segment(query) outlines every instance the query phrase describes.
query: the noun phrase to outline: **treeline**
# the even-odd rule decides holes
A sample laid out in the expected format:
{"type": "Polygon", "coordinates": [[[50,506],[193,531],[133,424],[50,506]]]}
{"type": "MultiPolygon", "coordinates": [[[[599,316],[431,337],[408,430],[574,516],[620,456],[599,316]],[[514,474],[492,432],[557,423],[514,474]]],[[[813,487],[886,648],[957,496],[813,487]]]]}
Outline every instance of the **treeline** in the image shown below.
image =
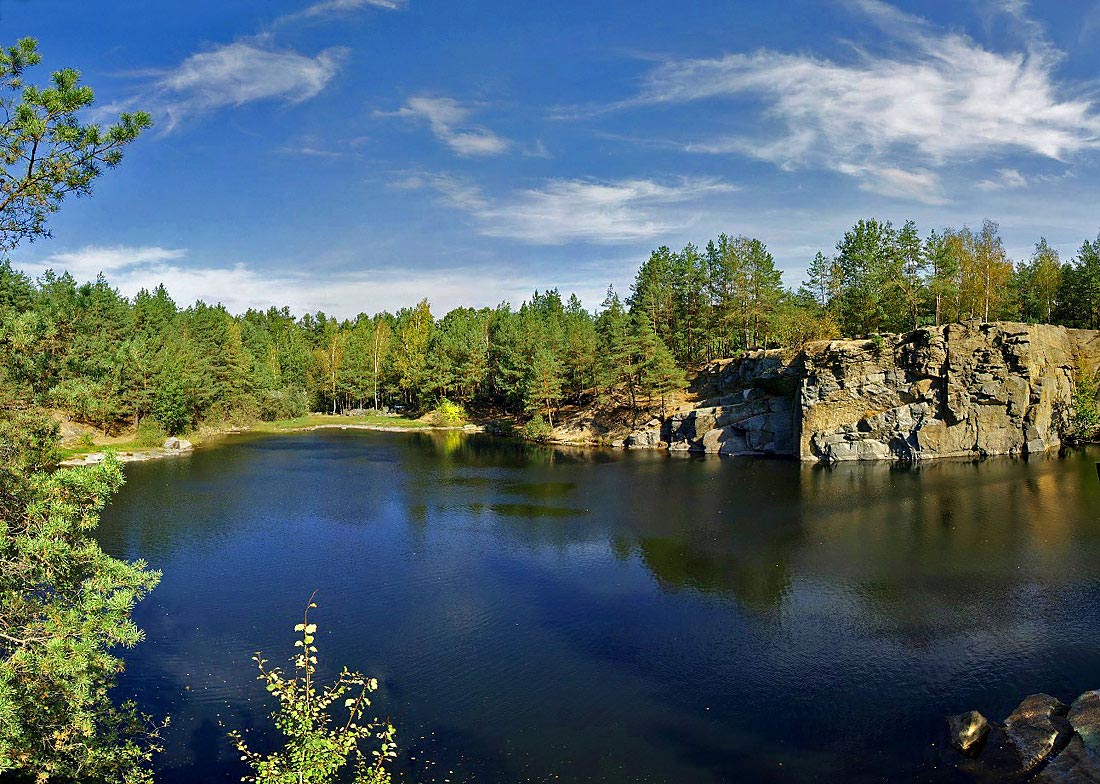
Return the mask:
{"type": "Polygon", "coordinates": [[[1061,324],[1078,328],[1100,329],[1100,238],[1083,242],[1074,259],[1064,262],[1044,238],[1039,240],[1030,258],[1016,263],[1009,259],[996,223],[986,220],[977,232],[967,227],[934,231],[922,238],[912,220],[899,229],[889,222],[861,220],[843,236],[831,257],[819,252],[808,267],[806,283],[799,289],[799,297],[813,305],[821,317],[832,320],[843,335],[864,335],[879,332],[895,332],[973,318],[1061,324]]]}
{"type": "Polygon", "coordinates": [[[911,220],[898,229],[888,222],[862,220],[844,235],[832,256],[817,253],[799,290],[787,289],[767,247],[757,239],[722,235],[701,249],[691,244],[679,252],[660,247],[643,263],[625,300],[611,289],[598,311],[588,312],[574,295],[564,300],[557,290],[536,293],[519,307],[458,308],[436,319],[426,299],[410,308],[342,320],[320,313],[296,317],[286,308],[233,314],[202,302],[180,309],[163,286],[126,299],[101,276],[95,283],[79,283],[69,275],[48,272],[35,281],[0,262],[0,350],[8,396],[62,409],[79,419],[114,433],[151,420],[169,433],[183,432],[205,422],[288,419],[312,410],[395,409],[418,414],[447,402],[488,412],[530,416],[551,427],[561,405],[600,402],[637,412],[662,406],[667,395],[685,387],[685,371],[706,361],[757,347],[797,347],[813,339],[895,332],[968,318],[1013,319],[1100,328],[1100,239],[1084,242],[1075,258],[1066,262],[1042,239],[1030,259],[1014,264],[1007,256],[996,225],[988,221],[978,230],[948,229],[921,237],[911,220]]]}
{"type": "Polygon", "coordinates": [[[557,291],[537,293],[517,310],[506,304],[493,308],[456,308],[437,320],[425,299],[412,308],[343,320],[319,313],[296,318],[286,309],[251,310],[239,316],[201,302],[181,310],[162,286],[128,300],[101,278],[81,285],[71,275],[48,272],[35,281],[0,262],[0,350],[9,397],[63,409],[79,420],[116,432],[152,418],[170,433],[183,432],[203,422],[287,419],[315,410],[379,409],[392,408],[419,414],[445,401],[503,412],[541,416],[549,427],[561,402],[606,397],[636,408],[685,385],[683,373],[648,323],[611,291],[597,316],[585,310],[575,295],[564,302],[557,291]]]}

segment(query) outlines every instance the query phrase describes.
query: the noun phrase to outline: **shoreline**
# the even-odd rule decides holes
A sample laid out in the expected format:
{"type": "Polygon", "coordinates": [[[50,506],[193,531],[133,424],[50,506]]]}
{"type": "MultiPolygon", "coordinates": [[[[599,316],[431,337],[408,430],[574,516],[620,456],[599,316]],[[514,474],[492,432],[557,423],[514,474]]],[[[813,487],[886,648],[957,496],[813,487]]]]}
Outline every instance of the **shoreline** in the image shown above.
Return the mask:
{"type": "Polygon", "coordinates": [[[111,445],[99,445],[89,448],[88,452],[73,454],[59,461],[57,466],[65,468],[96,465],[106,460],[109,452],[121,463],[144,462],[175,458],[190,454],[196,449],[205,446],[213,446],[228,436],[242,434],[275,435],[282,433],[309,432],[329,429],[374,431],[379,432],[452,432],[483,433],[487,431],[483,425],[471,424],[449,426],[421,424],[391,425],[357,422],[326,422],[278,427],[266,422],[244,427],[237,426],[201,432],[195,436],[196,442],[180,440],[185,446],[178,448],[155,447],[117,448],[111,445]]]}

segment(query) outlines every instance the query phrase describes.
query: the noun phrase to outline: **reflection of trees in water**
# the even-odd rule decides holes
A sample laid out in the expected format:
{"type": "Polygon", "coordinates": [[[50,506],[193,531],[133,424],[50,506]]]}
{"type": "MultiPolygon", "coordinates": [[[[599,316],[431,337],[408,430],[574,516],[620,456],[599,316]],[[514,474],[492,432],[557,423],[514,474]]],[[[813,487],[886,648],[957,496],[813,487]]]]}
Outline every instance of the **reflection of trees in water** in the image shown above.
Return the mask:
{"type": "Polygon", "coordinates": [[[687,589],[731,597],[748,610],[777,610],[789,589],[791,580],[786,545],[780,542],[764,549],[729,547],[715,548],[695,545],[689,541],[666,539],[643,539],[638,542],[640,557],[662,588],[674,591],[687,589]]]}
{"type": "Polygon", "coordinates": [[[459,431],[428,431],[403,434],[423,455],[437,460],[443,458],[445,463],[470,468],[523,468],[531,466],[554,464],[577,464],[611,462],[622,459],[622,452],[595,448],[537,444],[480,433],[470,433],[459,431]]]}

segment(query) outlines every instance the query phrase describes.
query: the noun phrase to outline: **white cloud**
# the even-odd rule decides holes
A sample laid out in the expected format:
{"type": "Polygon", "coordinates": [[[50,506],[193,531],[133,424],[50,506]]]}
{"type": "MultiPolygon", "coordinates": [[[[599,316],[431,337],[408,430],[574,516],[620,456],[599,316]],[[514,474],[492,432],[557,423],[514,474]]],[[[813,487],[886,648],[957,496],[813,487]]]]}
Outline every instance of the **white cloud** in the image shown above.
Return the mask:
{"type": "Polygon", "coordinates": [[[314,97],[326,87],[346,61],[349,50],[343,47],[330,47],[311,57],[292,50],[281,50],[270,47],[263,36],[249,41],[238,41],[191,55],[173,69],[155,73],[155,79],[146,91],[125,103],[104,107],[102,112],[112,114],[131,105],[153,105],[153,112],[167,119],[161,124],[164,132],[170,131],[184,118],[223,108],[263,101],[301,102],[314,97]]]}
{"type": "Polygon", "coordinates": [[[48,269],[69,271],[77,278],[81,280],[93,278],[101,272],[108,273],[136,266],[155,265],[182,258],[187,254],[184,249],[170,249],[154,246],[127,247],[123,246],[87,246],[78,250],[52,254],[37,264],[25,265],[34,274],[40,274],[48,269]]]}
{"type": "MultiPolygon", "coordinates": [[[[1088,91],[1057,83],[1055,72],[1060,55],[1037,39],[1020,52],[992,52],[962,34],[932,32],[927,24],[876,0],[851,0],[884,30],[905,31],[896,53],[858,55],[852,63],[765,50],[706,59],[668,61],[651,71],[639,96],[616,107],[724,100],[757,99],[761,107],[756,129],[686,146],[698,152],[749,154],[787,169],[826,168],[860,177],[868,189],[901,195],[926,193],[919,184],[933,185],[931,170],[953,162],[977,160],[995,154],[1019,153],[1060,160],[1100,147],[1100,114],[1088,91]]],[[[1025,5],[1009,0],[1001,11],[1020,21],[1025,5]]]]}
{"type": "Polygon", "coordinates": [[[393,116],[427,122],[433,134],[458,154],[464,156],[486,156],[503,154],[512,146],[510,141],[481,126],[471,125],[467,122],[473,112],[472,108],[451,98],[441,97],[415,96],[409,99],[403,107],[395,112],[377,112],[377,116],[393,116]]]}
{"type": "Polygon", "coordinates": [[[935,173],[926,169],[907,170],[886,166],[857,166],[841,163],[837,168],[841,173],[860,178],[860,189],[883,196],[912,200],[935,206],[945,204],[947,200],[944,195],[940,177],[935,173]]]}
{"type": "Polygon", "coordinates": [[[565,295],[575,291],[590,308],[601,302],[607,283],[630,281],[634,259],[605,259],[537,276],[526,266],[493,269],[460,267],[411,271],[405,267],[365,268],[321,276],[302,271],[260,269],[252,265],[212,266],[184,261],[187,251],[150,247],[86,248],[48,256],[40,261],[17,265],[35,276],[46,269],[68,270],[81,281],[93,278],[100,269],[111,272],[107,280],[127,297],[163,283],[176,302],[184,307],[198,300],[224,304],[231,312],[240,313],[250,308],[287,307],[299,314],[321,310],[341,318],[409,306],[427,296],[438,316],[457,306],[492,307],[505,300],[518,305],[536,289],[560,288],[565,295]]]}
{"type": "Polygon", "coordinates": [[[670,185],[644,179],[609,181],[587,180],[551,180],[541,187],[521,190],[503,198],[489,199],[478,188],[445,175],[416,175],[394,184],[406,188],[429,187],[440,193],[447,204],[470,213],[477,222],[480,233],[486,236],[513,239],[537,245],[556,245],[574,242],[617,244],[649,240],[684,228],[694,222],[696,210],[680,210],[676,206],[697,202],[705,197],[737,190],[734,186],[715,179],[684,179],[670,185]]]}
{"type": "Polygon", "coordinates": [[[345,14],[367,7],[372,7],[387,10],[397,10],[405,5],[405,0],[324,0],[312,4],[301,10],[278,18],[274,24],[279,25],[306,19],[316,19],[345,14]]]}
{"type": "Polygon", "coordinates": [[[1027,179],[1018,171],[1014,169],[1003,168],[1005,169],[999,169],[997,178],[983,180],[977,183],[976,187],[982,190],[989,191],[1018,189],[1027,187],[1028,183],[1027,179]]]}

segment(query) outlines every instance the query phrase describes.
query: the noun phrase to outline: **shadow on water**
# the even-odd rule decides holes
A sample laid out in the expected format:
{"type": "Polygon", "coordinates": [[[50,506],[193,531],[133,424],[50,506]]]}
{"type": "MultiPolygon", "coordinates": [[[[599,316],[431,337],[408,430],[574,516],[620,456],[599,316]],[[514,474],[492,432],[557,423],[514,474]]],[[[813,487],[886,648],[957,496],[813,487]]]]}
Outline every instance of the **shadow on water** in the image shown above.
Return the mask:
{"type": "Polygon", "coordinates": [[[786,461],[705,458],[541,447],[465,433],[320,432],[263,438],[243,437],[183,460],[127,466],[128,484],[106,513],[100,539],[111,553],[145,558],[166,574],[163,583],[136,613],[149,638],[130,655],[122,688],[159,713],[173,713],[173,734],[161,781],[232,781],[240,775],[223,735],[233,726],[266,726],[267,707],[248,660],[257,649],[281,661],[294,616],[312,589],[319,589],[323,667],[353,666],[382,678],[384,709],[396,717],[415,754],[429,751],[439,781],[718,782],[749,775],[753,781],[966,781],[942,743],[942,715],[972,707],[1002,718],[1025,693],[1043,690],[1065,697],[1100,685],[1100,495],[1095,452],[1071,452],[1063,459],[808,466],[786,461]]]}

